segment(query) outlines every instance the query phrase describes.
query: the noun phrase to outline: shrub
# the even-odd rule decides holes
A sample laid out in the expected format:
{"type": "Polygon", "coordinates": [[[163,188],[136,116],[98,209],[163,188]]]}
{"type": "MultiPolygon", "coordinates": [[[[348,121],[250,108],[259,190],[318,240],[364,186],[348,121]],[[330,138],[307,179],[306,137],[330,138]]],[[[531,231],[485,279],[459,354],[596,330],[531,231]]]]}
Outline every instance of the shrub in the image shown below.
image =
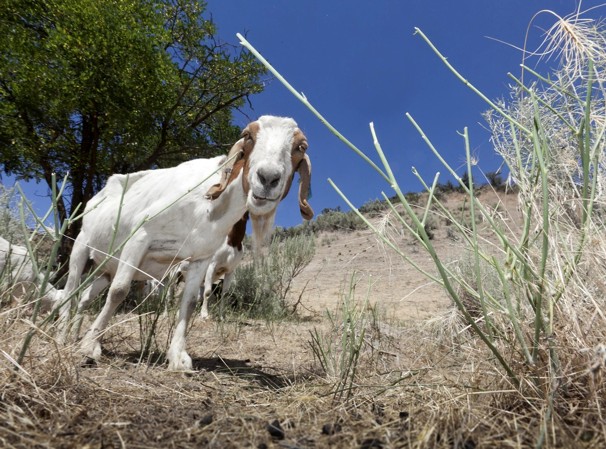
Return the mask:
{"type": "Polygon", "coordinates": [[[388,206],[386,202],[378,199],[368,201],[368,202],[359,207],[359,211],[363,214],[369,217],[375,217],[380,216],[386,209],[387,211],[388,206]]]}
{"type": "Polygon", "coordinates": [[[229,296],[234,312],[246,314],[251,317],[268,319],[269,320],[283,318],[296,312],[298,302],[289,302],[288,297],[294,280],[310,262],[315,252],[315,242],[313,236],[305,235],[298,235],[284,239],[274,239],[270,245],[266,257],[260,257],[249,263],[240,266],[236,269],[234,286],[229,296]]]}
{"type": "Polygon", "coordinates": [[[475,184],[472,177],[470,176],[468,172],[464,172],[460,179],[460,185],[457,189],[459,192],[463,193],[470,189],[474,189],[473,188],[475,184]]]}
{"type": "Polygon", "coordinates": [[[449,180],[445,183],[438,183],[437,187],[436,192],[444,193],[448,193],[452,192],[457,191],[457,188],[454,183],[450,180],[449,180]]]}
{"type": "Polygon", "coordinates": [[[366,227],[363,221],[354,212],[342,212],[337,209],[333,210],[329,210],[319,215],[312,224],[312,229],[317,233],[323,231],[333,231],[349,232],[361,229],[365,229],[366,227]]]}
{"type": "Polygon", "coordinates": [[[299,236],[313,237],[314,231],[313,227],[309,222],[305,222],[307,223],[300,224],[293,227],[286,228],[280,227],[276,227],[273,232],[272,237],[272,241],[282,241],[299,236]]]}
{"type": "Polygon", "coordinates": [[[486,173],[486,177],[489,183],[494,189],[498,190],[502,190],[505,188],[505,184],[500,172],[495,172],[491,171],[486,173]]]}
{"type": "MultiPolygon", "coordinates": [[[[421,205],[421,194],[417,192],[409,192],[405,194],[405,196],[406,200],[412,205],[421,205]]],[[[390,202],[394,203],[393,202],[393,199],[390,198],[390,202]]]]}
{"type": "MultiPolygon", "coordinates": [[[[17,244],[21,244],[24,240],[24,227],[20,218],[19,195],[14,188],[10,188],[0,185],[0,236],[12,243],[17,244]]],[[[31,226],[31,215],[27,209],[24,209],[25,226],[31,226]]]]}

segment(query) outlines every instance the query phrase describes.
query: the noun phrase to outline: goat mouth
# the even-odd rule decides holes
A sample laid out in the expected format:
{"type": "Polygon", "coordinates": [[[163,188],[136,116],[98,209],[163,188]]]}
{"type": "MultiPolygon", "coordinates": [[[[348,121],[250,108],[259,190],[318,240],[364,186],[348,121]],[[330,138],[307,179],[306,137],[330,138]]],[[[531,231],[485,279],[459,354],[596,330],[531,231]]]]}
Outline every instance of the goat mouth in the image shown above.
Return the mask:
{"type": "Polygon", "coordinates": [[[260,203],[269,202],[275,202],[279,199],[278,198],[274,198],[262,197],[257,195],[253,193],[252,196],[252,197],[255,201],[260,203]]]}

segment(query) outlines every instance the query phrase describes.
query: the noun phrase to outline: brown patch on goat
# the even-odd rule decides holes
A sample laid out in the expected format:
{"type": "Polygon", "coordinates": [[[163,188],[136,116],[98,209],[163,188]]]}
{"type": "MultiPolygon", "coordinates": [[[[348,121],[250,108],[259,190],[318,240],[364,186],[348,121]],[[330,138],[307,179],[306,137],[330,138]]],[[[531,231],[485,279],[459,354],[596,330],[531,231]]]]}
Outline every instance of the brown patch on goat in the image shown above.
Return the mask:
{"type": "Polygon", "coordinates": [[[294,173],[299,170],[299,165],[305,156],[305,152],[308,147],[307,141],[305,136],[300,129],[297,128],[294,133],[292,146],[291,151],[291,163],[293,169],[289,178],[286,184],[284,192],[281,199],[283,200],[288,194],[294,177],[294,173]]]}
{"type": "Polygon", "coordinates": [[[233,226],[228,234],[227,239],[227,244],[232,247],[236,248],[240,251],[242,251],[242,243],[246,233],[246,225],[249,217],[249,213],[245,212],[242,218],[233,226]]]}
{"type": "Polygon", "coordinates": [[[293,170],[291,175],[287,183],[282,199],[288,195],[294,176],[295,171],[299,173],[301,181],[299,189],[299,204],[301,216],[307,220],[311,220],[315,213],[307,201],[309,193],[311,178],[311,162],[306,153],[308,146],[307,139],[301,130],[297,128],[294,135],[291,153],[291,159],[293,170]]]}
{"type": "Polygon", "coordinates": [[[229,209],[231,201],[232,195],[241,193],[233,191],[226,193],[227,197],[223,196],[222,201],[215,201],[211,202],[211,207],[209,215],[211,221],[217,221],[221,219],[225,215],[229,209]]]}
{"type": "Polygon", "coordinates": [[[249,169],[250,169],[249,162],[250,155],[254,148],[260,128],[260,125],[256,122],[252,122],[243,130],[242,135],[244,139],[244,158],[245,162],[243,164],[242,182],[244,193],[248,194],[250,187],[248,179],[249,169]]]}
{"type": "Polygon", "coordinates": [[[244,156],[243,140],[241,139],[233,145],[227,156],[227,161],[234,157],[234,160],[227,164],[223,169],[221,179],[219,183],[214,185],[207,191],[206,196],[207,197],[213,200],[219,197],[223,193],[226,188],[235,178],[239,172],[238,165],[244,156]]]}
{"type": "Polygon", "coordinates": [[[299,202],[300,212],[303,218],[309,220],[313,218],[314,214],[313,210],[307,201],[311,182],[311,162],[308,156],[306,154],[302,161],[301,160],[297,169],[298,170],[301,181],[299,188],[299,202]]]}
{"type": "Polygon", "coordinates": [[[244,149],[244,155],[240,165],[239,165],[237,170],[234,168],[235,176],[242,170],[242,185],[245,195],[247,195],[250,189],[248,178],[248,175],[250,167],[249,163],[250,157],[256,143],[258,132],[259,134],[260,126],[256,121],[251,123],[243,130],[242,134],[244,149]]]}
{"type": "MultiPolygon", "coordinates": [[[[228,154],[228,158],[235,157],[234,161],[223,169],[223,173],[220,183],[213,185],[208,191],[206,196],[213,200],[218,198],[225,190],[239,175],[242,171],[242,184],[245,196],[247,195],[250,188],[248,180],[249,161],[250,155],[253,151],[260,125],[256,122],[252,122],[241,132],[241,139],[236,142],[228,154]]],[[[211,220],[218,220],[227,212],[230,201],[222,201],[222,202],[211,210],[210,214],[211,220]]]]}

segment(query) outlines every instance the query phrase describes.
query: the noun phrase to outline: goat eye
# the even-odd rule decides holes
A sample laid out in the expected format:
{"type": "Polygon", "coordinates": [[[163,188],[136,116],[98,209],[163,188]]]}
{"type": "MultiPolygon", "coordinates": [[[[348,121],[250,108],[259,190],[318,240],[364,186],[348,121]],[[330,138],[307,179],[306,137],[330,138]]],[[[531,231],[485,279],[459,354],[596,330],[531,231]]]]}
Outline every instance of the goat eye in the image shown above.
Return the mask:
{"type": "Polygon", "coordinates": [[[307,146],[302,144],[298,146],[298,150],[302,152],[305,152],[307,148],[307,146]]]}

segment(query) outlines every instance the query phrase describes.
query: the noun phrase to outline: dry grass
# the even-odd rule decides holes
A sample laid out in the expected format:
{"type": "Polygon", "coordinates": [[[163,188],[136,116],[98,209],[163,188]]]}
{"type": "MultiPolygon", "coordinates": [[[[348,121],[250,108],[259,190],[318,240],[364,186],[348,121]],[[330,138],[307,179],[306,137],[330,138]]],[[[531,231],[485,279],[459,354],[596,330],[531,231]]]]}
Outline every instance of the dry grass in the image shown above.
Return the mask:
{"type": "MultiPolygon", "coordinates": [[[[533,369],[540,374],[542,367],[518,367],[529,375],[519,390],[513,387],[485,348],[464,325],[459,314],[450,309],[429,321],[398,321],[375,307],[367,311],[366,332],[353,391],[349,401],[334,400],[334,379],[322,372],[309,346],[311,330],[340,334],[323,313],[310,312],[299,320],[268,324],[252,320],[220,323],[194,322],[189,340],[195,371],[187,374],[167,372],[161,356],[139,364],[137,319],[127,314],[119,317],[105,339],[106,352],[98,368],[83,368],[73,347],[59,348],[45,331],[39,330],[21,367],[16,367],[12,362],[30,325],[26,312],[3,310],[0,334],[0,381],[3,386],[0,407],[0,446],[17,448],[48,447],[100,447],[330,448],[522,448],[535,446],[544,428],[547,447],[602,447],[606,442],[606,431],[601,411],[605,405],[604,353],[598,353],[561,351],[563,370],[559,377],[564,385],[553,400],[553,412],[546,420],[545,386],[531,381],[533,369]]],[[[579,334],[585,344],[602,339],[604,325],[598,309],[576,305],[574,322],[579,329],[564,327],[555,331],[560,347],[579,348],[579,334]]],[[[159,324],[158,341],[165,341],[170,322],[159,324]]],[[[338,303],[330,308],[335,317],[344,311],[338,303]]],[[[502,338],[503,349],[507,346],[507,335],[502,338]]]]}
{"type": "MultiPolygon", "coordinates": [[[[539,360],[536,366],[524,366],[516,351],[508,354],[518,373],[525,373],[521,387],[515,388],[489,353],[453,308],[432,309],[433,319],[410,319],[412,308],[401,301],[383,301],[396,291],[406,291],[423,277],[413,269],[396,265],[388,249],[374,242],[371,234],[334,235],[331,245],[316,245],[322,258],[345,277],[357,272],[361,280],[351,307],[359,313],[364,339],[349,395],[334,394],[338,379],[322,370],[311,348],[311,331],[318,331],[336,343],[343,338],[343,286],[339,298],[327,299],[327,284],[335,282],[335,271],[319,270],[312,263],[298,281],[307,288],[301,309],[305,314],[296,320],[276,322],[244,320],[221,322],[194,322],[188,339],[195,370],[188,374],[168,372],[163,358],[173,324],[171,316],[162,315],[156,329],[156,351],[142,358],[139,318],[131,312],[118,315],[105,339],[105,354],[97,368],[81,367],[75,345],[61,348],[54,343],[53,327],[31,324],[31,309],[6,306],[0,311],[0,446],[9,448],[194,447],[225,448],[514,448],[534,447],[544,438],[544,447],[602,447],[606,442],[606,430],[602,413],[606,395],[603,373],[606,363],[603,341],[605,322],[602,303],[598,299],[606,294],[606,284],[596,267],[605,265],[606,245],[596,233],[574,282],[576,295],[563,298],[556,311],[554,338],[559,349],[562,371],[555,376],[559,383],[556,389],[540,376],[549,369],[548,360],[539,360]],[[369,294],[362,269],[372,267],[371,260],[389,270],[389,282],[371,282],[369,294]],[[36,329],[34,339],[20,367],[15,361],[28,331],[36,329]],[[316,279],[321,272],[327,279],[316,279]]],[[[465,259],[464,242],[448,239],[449,224],[436,212],[435,244],[453,264],[465,259]]],[[[499,204],[505,227],[515,232],[520,219],[515,196],[483,190],[480,197],[489,204],[499,204]]],[[[451,211],[461,211],[463,195],[454,192],[443,199],[451,211]]],[[[409,299],[420,308],[432,290],[420,289],[409,299]]],[[[499,336],[499,348],[505,353],[512,347],[512,333],[499,336]]],[[[421,264],[424,256],[401,235],[402,241],[421,264]]],[[[482,223],[478,223],[488,246],[494,245],[482,223]]],[[[387,229],[396,230],[388,217],[378,217],[387,229]]]]}

